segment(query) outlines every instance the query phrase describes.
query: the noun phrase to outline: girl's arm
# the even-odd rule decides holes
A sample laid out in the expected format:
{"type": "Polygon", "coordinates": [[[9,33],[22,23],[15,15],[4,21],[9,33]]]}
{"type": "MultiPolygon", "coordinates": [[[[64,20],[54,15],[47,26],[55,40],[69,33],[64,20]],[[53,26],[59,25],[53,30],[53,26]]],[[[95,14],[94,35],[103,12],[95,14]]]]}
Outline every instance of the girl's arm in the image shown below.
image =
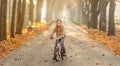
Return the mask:
{"type": "Polygon", "coordinates": [[[50,36],[50,39],[53,39],[53,36],[56,31],[56,27],[55,27],[50,36]]]}

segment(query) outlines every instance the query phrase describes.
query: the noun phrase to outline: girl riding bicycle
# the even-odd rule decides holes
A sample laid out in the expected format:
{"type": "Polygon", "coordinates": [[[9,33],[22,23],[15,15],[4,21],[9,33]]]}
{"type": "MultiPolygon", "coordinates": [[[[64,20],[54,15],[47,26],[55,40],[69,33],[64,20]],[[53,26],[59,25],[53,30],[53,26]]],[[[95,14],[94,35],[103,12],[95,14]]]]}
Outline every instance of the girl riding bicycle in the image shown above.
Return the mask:
{"type": "MultiPolygon", "coordinates": [[[[57,18],[56,25],[54,28],[54,31],[53,29],[51,36],[50,34],[50,39],[54,39],[53,38],[54,33],[56,33],[56,40],[59,39],[62,46],[63,51],[64,55],[63,53],[64,57],[66,52],[65,50],[64,41],[66,34],[65,36],[65,31],[63,25],[62,26],[62,22],[59,18],[58,20],[57,18]]],[[[55,49],[57,45],[57,41],[55,44],[54,51],[54,55],[53,60],[56,60],[55,49]]]]}

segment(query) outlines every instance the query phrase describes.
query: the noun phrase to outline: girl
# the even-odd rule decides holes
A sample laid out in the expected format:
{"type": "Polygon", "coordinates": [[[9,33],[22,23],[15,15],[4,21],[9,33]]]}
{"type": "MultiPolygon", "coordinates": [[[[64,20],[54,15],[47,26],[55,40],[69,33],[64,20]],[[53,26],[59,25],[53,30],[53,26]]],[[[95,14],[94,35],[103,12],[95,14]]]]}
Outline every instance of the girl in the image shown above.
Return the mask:
{"type": "MultiPolygon", "coordinates": [[[[66,51],[65,50],[64,41],[66,34],[65,36],[65,31],[63,25],[62,26],[62,21],[59,19],[57,19],[56,24],[56,26],[55,26],[53,31],[51,35],[50,34],[50,39],[54,39],[53,38],[54,33],[56,33],[56,39],[60,39],[60,40],[62,47],[64,55],[65,56],[66,51]]],[[[56,45],[57,47],[57,43],[55,43],[54,51],[54,55],[53,60],[56,60],[55,51],[56,45]]]]}

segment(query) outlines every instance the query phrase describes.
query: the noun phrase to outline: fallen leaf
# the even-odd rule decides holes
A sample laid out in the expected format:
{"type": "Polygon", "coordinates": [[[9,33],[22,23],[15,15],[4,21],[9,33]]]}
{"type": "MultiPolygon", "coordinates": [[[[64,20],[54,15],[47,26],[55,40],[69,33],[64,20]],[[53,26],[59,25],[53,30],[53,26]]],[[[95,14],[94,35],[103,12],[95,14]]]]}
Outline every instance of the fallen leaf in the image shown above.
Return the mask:
{"type": "Polygon", "coordinates": [[[44,64],[46,62],[48,62],[48,60],[44,60],[44,64]]]}
{"type": "Polygon", "coordinates": [[[102,54],[102,56],[105,56],[105,54],[102,54]]]}
{"type": "Polygon", "coordinates": [[[17,61],[17,58],[13,59],[16,61],[17,61]]]}
{"type": "Polygon", "coordinates": [[[74,57],[72,55],[69,57],[74,57]]]}
{"type": "Polygon", "coordinates": [[[94,48],[94,45],[91,46],[94,48]]]}
{"type": "Polygon", "coordinates": [[[113,64],[109,63],[110,66],[113,64]]]}
{"type": "Polygon", "coordinates": [[[96,63],[96,65],[99,65],[99,63],[96,63]]]}

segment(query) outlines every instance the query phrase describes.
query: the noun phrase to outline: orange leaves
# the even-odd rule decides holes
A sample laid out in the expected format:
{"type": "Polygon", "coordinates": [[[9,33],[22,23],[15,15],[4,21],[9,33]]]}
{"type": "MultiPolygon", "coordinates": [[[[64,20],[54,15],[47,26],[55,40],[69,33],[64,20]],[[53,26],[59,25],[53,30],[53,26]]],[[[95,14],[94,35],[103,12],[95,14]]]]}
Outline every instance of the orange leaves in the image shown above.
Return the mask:
{"type": "MultiPolygon", "coordinates": [[[[120,28],[119,30],[117,29],[115,30],[116,34],[116,36],[107,36],[108,33],[106,32],[102,32],[97,29],[98,30],[94,29],[96,30],[91,29],[87,29],[87,26],[83,25],[84,26],[79,26],[82,28],[86,30],[87,32],[88,30],[89,37],[97,41],[101,44],[109,48],[110,49],[116,54],[120,55],[120,28]]],[[[120,26],[120,25],[116,25],[116,26],[120,26]]]]}
{"type": "Polygon", "coordinates": [[[88,31],[89,35],[89,37],[97,41],[101,44],[107,47],[113,51],[117,54],[120,55],[120,30],[116,30],[116,36],[107,36],[107,32],[102,32],[98,30],[89,29],[85,29],[88,31]]]}
{"type": "Polygon", "coordinates": [[[35,28],[34,30],[36,31],[29,32],[28,33],[26,29],[23,30],[23,34],[21,35],[15,35],[15,38],[9,38],[5,41],[0,42],[0,58],[1,58],[7,55],[13,51],[26,44],[27,41],[28,43],[28,41],[36,36],[42,32],[46,30],[41,31],[41,28],[35,28]]]}

